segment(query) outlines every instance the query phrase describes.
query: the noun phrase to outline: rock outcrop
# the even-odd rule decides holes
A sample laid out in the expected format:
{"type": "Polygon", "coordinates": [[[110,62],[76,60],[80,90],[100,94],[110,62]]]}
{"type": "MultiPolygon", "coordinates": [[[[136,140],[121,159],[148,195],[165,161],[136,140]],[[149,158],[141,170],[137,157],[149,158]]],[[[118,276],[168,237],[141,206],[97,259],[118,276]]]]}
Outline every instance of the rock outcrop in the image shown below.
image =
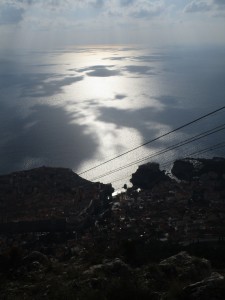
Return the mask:
{"type": "Polygon", "coordinates": [[[209,261],[203,258],[199,258],[192,256],[191,256],[186,252],[184,251],[179,253],[160,262],[159,265],[160,269],[170,278],[176,278],[180,280],[184,280],[186,282],[190,282],[202,280],[204,278],[210,275],[212,270],[209,261]]]}
{"type": "Polygon", "coordinates": [[[137,300],[141,299],[166,300],[174,299],[179,300],[225,300],[225,284],[224,277],[218,273],[213,271],[208,260],[191,256],[187,252],[182,252],[163,260],[158,264],[147,264],[137,268],[131,266],[124,262],[122,258],[105,258],[102,255],[102,262],[98,264],[87,264],[86,258],[86,253],[81,251],[75,256],[66,261],[60,261],[56,258],[50,257],[38,251],[32,251],[23,258],[21,263],[8,270],[8,274],[3,283],[0,283],[2,299],[7,299],[10,295],[11,299],[79,299],[83,300],[90,299],[105,299],[109,300],[120,299],[132,299],[137,300]]]}
{"type": "Polygon", "coordinates": [[[37,251],[33,251],[33,252],[23,258],[22,263],[22,264],[26,266],[31,264],[35,262],[37,262],[42,265],[44,266],[48,266],[50,265],[50,261],[47,256],[42,253],[37,251]]]}
{"type": "Polygon", "coordinates": [[[131,268],[119,258],[115,258],[114,260],[106,260],[101,264],[91,266],[90,268],[83,273],[83,275],[88,276],[92,276],[90,277],[96,276],[99,274],[104,274],[109,276],[113,276],[115,275],[120,276],[124,274],[127,274],[131,272],[131,268]]]}
{"type": "Polygon", "coordinates": [[[225,175],[225,159],[223,158],[222,158],[215,157],[211,159],[191,158],[187,158],[179,160],[176,160],[174,163],[171,171],[173,175],[177,177],[178,179],[183,180],[190,181],[197,177],[199,177],[204,174],[210,174],[215,177],[216,177],[217,180],[224,180],[223,176],[225,175]]]}
{"type": "Polygon", "coordinates": [[[209,277],[205,278],[201,281],[190,285],[184,288],[183,293],[182,291],[181,298],[184,300],[220,300],[225,299],[225,283],[224,276],[218,273],[214,272],[209,276],[209,277]]]}
{"type": "Polygon", "coordinates": [[[132,173],[131,183],[136,187],[144,189],[150,189],[161,182],[168,181],[172,180],[165,173],[165,171],[160,170],[159,165],[158,163],[148,163],[143,165],[139,166],[138,170],[133,174],[132,173]]]}

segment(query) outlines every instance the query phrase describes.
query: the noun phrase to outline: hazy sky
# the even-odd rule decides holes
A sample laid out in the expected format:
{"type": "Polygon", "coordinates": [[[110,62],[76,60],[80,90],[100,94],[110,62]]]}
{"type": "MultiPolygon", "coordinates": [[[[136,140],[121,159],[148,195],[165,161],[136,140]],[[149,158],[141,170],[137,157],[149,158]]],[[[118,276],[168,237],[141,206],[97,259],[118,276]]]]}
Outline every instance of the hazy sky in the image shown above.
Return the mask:
{"type": "Polygon", "coordinates": [[[141,43],[146,43],[152,46],[157,46],[183,44],[225,44],[225,0],[0,0],[0,48],[28,48],[37,47],[41,48],[70,45],[88,44],[141,43]]]}

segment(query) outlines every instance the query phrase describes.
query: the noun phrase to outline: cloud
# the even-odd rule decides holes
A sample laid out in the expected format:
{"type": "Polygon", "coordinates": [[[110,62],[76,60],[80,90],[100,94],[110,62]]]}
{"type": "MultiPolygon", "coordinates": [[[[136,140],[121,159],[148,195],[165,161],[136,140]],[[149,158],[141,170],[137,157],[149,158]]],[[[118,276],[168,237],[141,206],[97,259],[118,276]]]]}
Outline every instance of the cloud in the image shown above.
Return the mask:
{"type": "Polygon", "coordinates": [[[106,7],[108,14],[108,15],[116,17],[123,16],[134,18],[147,18],[157,16],[163,13],[164,12],[166,7],[163,1],[160,0],[158,1],[134,0],[120,0],[116,1],[108,1],[106,7]]]}
{"type": "Polygon", "coordinates": [[[72,26],[77,26],[78,21],[84,22],[86,24],[88,20],[93,20],[99,13],[100,15],[103,7],[104,7],[105,1],[101,0],[75,0],[77,1],[69,0],[4,0],[0,0],[0,25],[4,23],[5,24],[16,23],[23,20],[25,22],[25,26],[28,28],[44,30],[48,28],[48,29],[53,27],[68,28],[72,26]]]}
{"type": "Polygon", "coordinates": [[[94,0],[90,2],[91,5],[96,8],[100,8],[104,6],[104,0],[94,0]]]}
{"type": "Polygon", "coordinates": [[[194,0],[185,7],[184,11],[187,13],[203,12],[210,11],[212,8],[211,4],[208,2],[204,1],[194,0]]]}
{"type": "Polygon", "coordinates": [[[120,0],[120,5],[123,6],[128,6],[134,3],[136,1],[134,0],[120,0]]]}
{"type": "Polygon", "coordinates": [[[225,1],[223,0],[213,0],[213,3],[219,6],[221,6],[225,7],[225,1]]]}
{"type": "Polygon", "coordinates": [[[224,18],[225,16],[225,0],[213,0],[213,3],[216,9],[216,15],[214,16],[219,17],[220,17],[224,18]]]}
{"type": "MultiPolygon", "coordinates": [[[[218,27],[220,36],[223,36],[220,29],[224,24],[225,0],[174,0],[125,0],[13,0],[0,0],[0,25],[5,24],[16,24],[20,22],[20,34],[24,38],[17,41],[23,46],[21,41],[27,45],[48,45],[49,47],[61,45],[62,43],[66,45],[70,44],[127,43],[137,43],[142,42],[156,45],[161,44],[169,44],[179,40],[183,41],[187,44],[187,38],[196,41],[196,28],[200,28],[201,32],[201,41],[204,37],[204,32],[209,40],[208,33],[211,29],[213,33],[211,39],[218,39],[218,27]],[[3,4],[9,10],[3,13],[1,8],[3,4]]],[[[7,45],[11,43],[17,34],[12,32],[12,28],[7,29],[7,26],[1,26],[0,39],[3,46],[3,39],[7,45]]],[[[90,70],[89,76],[107,72],[90,70]]],[[[123,56],[111,60],[126,60],[123,56]]],[[[110,70],[112,75],[114,70],[110,70]]]]}
{"type": "Polygon", "coordinates": [[[72,7],[80,7],[91,6],[99,8],[100,7],[104,5],[104,1],[102,0],[75,0],[77,1],[71,0],[22,0],[2,0],[3,3],[7,3],[14,6],[26,8],[33,5],[41,7],[43,7],[46,9],[50,8],[51,9],[61,8],[72,7]]]}
{"type": "Polygon", "coordinates": [[[165,6],[160,2],[152,2],[147,3],[143,2],[142,4],[141,0],[139,3],[132,8],[130,12],[130,16],[137,18],[146,18],[158,16],[164,12],[165,10],[165,6]]]}
{"type": "Polygon", "coordinates": [[[0,25],[4,25],[15,24],[19,23],[23,18],[24,13],[24,9],[15,7],[16,6],[6,5],[8,4],[4,4],[0,6],[0,25]]]}
{"type": "MultiPolygon", "coordinates": [[[[62,5],[62,1],[58,0],[44,0],[46,1],[40,0],[2,0],[3,3],[7,3],[11,5],[19,6],[32,5],[37,5],[44,4],[48,6],[57,6],[62,5]]],[[[63,3],[68,3],[68,0],[64,0],[63,3]]]]}
{"type": "Polygon", "coordinates": [[[205,12],[209,11],[216,12],[221,11],[221,9],[225,9],[225,0],[194,0],[186,6],[184,10],[186,13],[205,12]]]}
{"type": "MultiPolygon", "coordinates": [[[[91,23],[93,28],[100,28],[104,30],[105,26],[109,25],[109,17],[111,17],[114,22],[117,18],[117,21],[123,20],[125,24],[128,20],[132,20],[136,22],[137,19],[151,19],[164,13],[167,7],[163,0],[81,0],[19,0],[0,0],[1,3],[5,6],[10,7],[10,11],[8,10],[4,19],[2,16],[0,23],[13,23],[12,18],[16,21],[24,21],[25,28],[44,30],[48,31],[53,28],[70,29],[75,26],[79,30],[79,26],[83,28],[87,25],[89,29],[91,23]]],[[[120,21],[116,23],[119,25],[120,21]]]]}

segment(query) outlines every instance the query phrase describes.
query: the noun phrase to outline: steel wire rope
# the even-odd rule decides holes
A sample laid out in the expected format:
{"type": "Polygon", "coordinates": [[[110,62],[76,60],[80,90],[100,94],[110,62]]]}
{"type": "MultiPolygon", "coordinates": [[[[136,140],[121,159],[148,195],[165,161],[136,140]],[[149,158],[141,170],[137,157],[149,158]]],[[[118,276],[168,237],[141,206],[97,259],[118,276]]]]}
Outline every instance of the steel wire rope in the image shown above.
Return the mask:
{"type": "Polygon", "coordinates": [[[225,124],[224,124],[199,134],[195,136],[178,143],[174,145],[168,147],[148,156],[141,158],[130,163],[126,165],[115,169],[91,179],[89,180],[93,181],[112,174],[119,171],[132,166],[138,163],[139,162],[144,161],[157,156],[160,155],[161,155],[167,152],[175,149],[190,143],[218,132],[225,129],[225,124]]]}
{"type": "MultiPolygon", "coordinates": [[[[168,162],[165,163],[161,165],[161,167],[165,167],[171,164],[177,160],[179,159],[183,159],[187,158],[191,155],[197,155],[208,152],[209,151],[216,150],[214,149],[219,149],[225,147],[225,140],[224,142],[213,145],[207,148],[201,149],[203,150],[196,151],[192,153],[184,155],[186,156],[182,158],[177,158],[168,162]]],[[[111,184],[117,182],[131,177],[130,175],[119,179],[117,179],[111,182],[111,184]]]]}
{"type": "Polygon", "coordinates": [[[145,142],[120,154],[99,164],[81,172],[77,174],[80,175],[81,175],[99,167],[108,163],[131,152],[132,152],[146,145],[154,142],[168,135],[177,131],[193,124],[216,113],[225,109],[225,106],[224,106],[220,108],[219,108],[204,115],[195,119],[180,126],[155,138],[145,142]]]}
{"type": "MultiPolygon", "coordinates": [[[[185,157],[181,158],[177,158],[168,162],[165,163],[161,165],[161,167],[165,167],[165,166],[169,165],[179,159],[184,159],[191,155],[196,155],[204,153],[210,151],[208,150],[213,150],[218,149],[224,147],[225,147],[225,141],[220,143],[219,143],[203,149],[201,150],[196,151],[189,154],[185,155],[185,157]]],[[[80,185],[75,188],[84,188],[89,186],[93,186],[93,185],[98,182],[88,182],[88,183],[81,185],[80,185]]],[[[105,183],[107,184],[111,184],[131,177],[130,175],[119,179],[117,179],[109,183],[105,183]]]]}
{"type": "Polygon", "coordinates": [[[211,151],[225,147],[225,140],[224,142],[213,145],[204,149],[193,152],[187,155],[186,154],[184,158],[180,157],[182,158],[177,158],[174,160],[169,161],[161,165],[161,167],[165,167],[171,164],[177,160],[188,158],[190,156],[195,156],[201,154],[207,153],[207,152],[211,151]]]}

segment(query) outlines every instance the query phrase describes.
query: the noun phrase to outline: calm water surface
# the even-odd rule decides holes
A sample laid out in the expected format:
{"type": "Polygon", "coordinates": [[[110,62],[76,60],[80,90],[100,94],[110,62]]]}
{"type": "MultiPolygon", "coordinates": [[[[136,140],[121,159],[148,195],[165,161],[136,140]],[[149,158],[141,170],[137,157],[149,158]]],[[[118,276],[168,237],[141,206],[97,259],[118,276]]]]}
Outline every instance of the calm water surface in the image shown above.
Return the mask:
{"type": "MultiPolygon", "coordinates": [[[[42,165],[68,167],[79,173],[85,170],[177,127],[225,104],[225,48],[190,48],[150,49],[119,45],[117,46],[80,47],[41,52],[41,51],[0,52],[0,174],[18,170],[34,168],[42,165]]],[[[225,113],[222,112],[168,136],[109,163],[82,175],[92,180],[105,173],[150,155],[202,132],[206,131],[225,123],[225,113]]],[[[171,161],[225,141],[224,130],[152,158],[164,165],[171,161]]],[[[104,182],[113,182],[116,189],[129,180],[129,175],[136,170],[137,164],[100,179],[104,182]]],[[[203,156],[225,156],[225,147],[220,147],[216,150],[206,152],[203,156]]]]}

